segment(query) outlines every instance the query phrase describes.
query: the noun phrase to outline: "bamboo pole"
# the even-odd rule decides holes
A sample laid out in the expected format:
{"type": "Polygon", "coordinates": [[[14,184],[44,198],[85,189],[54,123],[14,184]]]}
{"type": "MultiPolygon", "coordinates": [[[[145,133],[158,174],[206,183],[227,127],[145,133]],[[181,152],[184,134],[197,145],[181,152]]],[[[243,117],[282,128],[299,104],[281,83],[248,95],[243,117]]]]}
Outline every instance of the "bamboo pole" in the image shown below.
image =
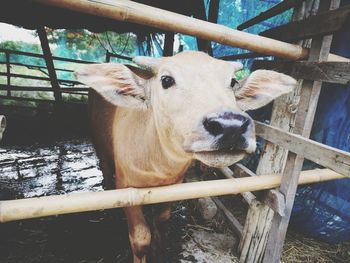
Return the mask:
{"type": "MultiPolygon", "coordinates": [[[[218,196],[243,193],[244,192],[263,190],[274,188],[280,185],[281,181],[281,176],[277,174],[271,175],[219,180],[188,183],[149,188],[130,188],[115,190],[111,190],[100,192],[75,193],[71,194],[15,200],[5,201],[0,201],[0,223],[4,222],[55,215],[107,209],[159,203],[213,196],[218,196]]],[[[345,178],[345,177],[328,169],[316,169],[316,170],[303,171],[298,184],[304,184],[320,182],[330,180],[345,178]]]]}
{"type": "Polygon", "coordinates": [[[287,58],[295,60],[308,58],[308,50],[300,46],[240,31],[223,26],[182,15],[130,1],[122,0],[31,0],[34,2],[65,9],[116,20],[121,21],[140,24],[168,31],[177,32],[194,36],[202,39],[215,41],[224,45],[228,45],[250,50],[255,52],[287,58]]]}

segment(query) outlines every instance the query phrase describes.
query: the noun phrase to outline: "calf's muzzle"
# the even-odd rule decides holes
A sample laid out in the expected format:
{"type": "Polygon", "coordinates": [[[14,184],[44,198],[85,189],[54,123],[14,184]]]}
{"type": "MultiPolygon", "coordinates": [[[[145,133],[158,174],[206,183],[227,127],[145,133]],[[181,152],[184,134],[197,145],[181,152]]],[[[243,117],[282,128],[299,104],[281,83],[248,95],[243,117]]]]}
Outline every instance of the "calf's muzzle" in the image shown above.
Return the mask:
{"type": "Polygon", "coordinates": [[[217,138],[217,148],[220,150],[244,150],[248,145],[247,141],[252,134],[250,134],[252,129],[251,128],[252,123],[251,119],[247,116],[229,111],[227,111],[222,113],[211,116],[207,116],[203,121],[203,125],[206,131],[211,135],[217,138]]]}

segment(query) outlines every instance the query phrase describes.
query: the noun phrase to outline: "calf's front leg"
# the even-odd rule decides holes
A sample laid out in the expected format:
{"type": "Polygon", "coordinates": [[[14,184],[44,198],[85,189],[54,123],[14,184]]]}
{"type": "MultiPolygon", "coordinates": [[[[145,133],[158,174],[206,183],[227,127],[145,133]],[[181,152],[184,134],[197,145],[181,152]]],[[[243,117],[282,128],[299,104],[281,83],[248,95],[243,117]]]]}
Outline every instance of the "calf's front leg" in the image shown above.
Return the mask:
{"type": "Polygon", "coordinates": [[[127,218],[129,235],[130,242],[134,257],[134,263],[146,263],[146,254],[148,253],[151,241],[151,234],[150,229],[144,217],[142,206],[135,206],[133,207],[123,208],[127,218]]]}

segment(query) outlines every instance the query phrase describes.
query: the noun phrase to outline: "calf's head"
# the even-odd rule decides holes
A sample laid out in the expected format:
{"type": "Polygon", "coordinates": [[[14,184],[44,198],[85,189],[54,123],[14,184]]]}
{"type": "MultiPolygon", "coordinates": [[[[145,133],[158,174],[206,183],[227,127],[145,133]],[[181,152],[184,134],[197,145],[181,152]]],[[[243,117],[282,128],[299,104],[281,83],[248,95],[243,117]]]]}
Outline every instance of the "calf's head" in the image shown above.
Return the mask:
{"type": "Polygon", "coordinates": [[[294,79],[286,75],[272,71],[264,70],[257,70],[245,79],[238,82],[235,78],[235,72],[242,68],[242,64],[218,60],[200,52],[184,52],[171,57],[158,58],[136,57],[133,61],[143,68],[141,69],[119,64],[108,64],[90,65],[83,68],[76,73],[78,80],[92,87],[108,101],[116,106],[132,108],[138,110],[151,111],[154,117],[157,132],[163,144],[176,149],[179,153],[201,161],[210,166],[222,167],[230,165],[244,158],[246,154],[254,152],[256,147],[255,133],[253,121],[245,111],[260,108],[283,94],[291,92],[297,83],[294,79]]]}

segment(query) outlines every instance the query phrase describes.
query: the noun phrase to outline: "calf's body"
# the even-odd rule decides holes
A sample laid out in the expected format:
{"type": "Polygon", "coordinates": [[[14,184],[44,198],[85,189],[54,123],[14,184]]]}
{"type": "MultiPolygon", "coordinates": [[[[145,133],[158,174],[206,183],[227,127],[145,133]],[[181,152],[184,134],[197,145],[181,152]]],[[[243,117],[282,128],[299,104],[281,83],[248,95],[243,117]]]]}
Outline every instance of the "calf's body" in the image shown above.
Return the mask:
{"type": "MultiPolygon", "coordinates": [[[[239,63],[231,63],[214,59],[201,52],[183,52],[173,57],[154,59],[138,56],[134,61],[144,69],[116,64],[91,65],[77,71],[77,79],[93,88],[89,95],[89,109],[92,139],[98,156],[106,185],[117,188],[158,186],[181,183],[188,167],[195,158],[211,166],[228,166],[240,160],[247,154],[254,152],[256,146],[253,120],[244,111],[261,107],[280,95],[290,92],[296,84],[295,80],[285,75],[271,71],[257,71],[238,83],[233,74],[243,66],[239,63]]],[[[134,254],[134,263],[146,262],[146,256],[151,244],[162,245],[161,237],[163,225],[170,217],[170,204],[161,204],[155,216],[151,234],[150,228],[144,217],[142,206],[124,208],[128,223],[130,243],[134,254]]],[[[163,262],[159,256],[157,262],[163,262]]]]}

